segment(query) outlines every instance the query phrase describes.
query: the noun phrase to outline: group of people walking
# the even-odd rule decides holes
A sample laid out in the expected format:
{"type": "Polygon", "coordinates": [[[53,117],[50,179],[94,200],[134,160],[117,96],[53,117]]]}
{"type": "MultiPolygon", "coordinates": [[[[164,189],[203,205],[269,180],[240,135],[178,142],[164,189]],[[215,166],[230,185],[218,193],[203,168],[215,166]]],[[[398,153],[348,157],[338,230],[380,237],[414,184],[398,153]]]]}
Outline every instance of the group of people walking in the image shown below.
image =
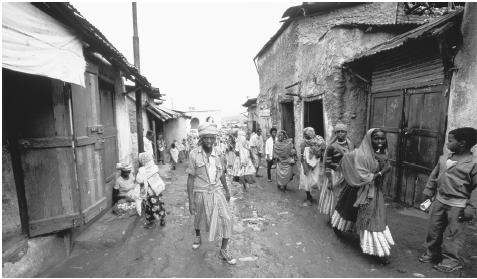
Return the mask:
{"type": "MultiPolygon", "coordinates": [[[[208,122],[199,126],[197,146],[190,151],[187,172],[188,176],[187,185],[190,212],[194,217],[195,238],[191,248],[198,249],[202,242],[202,226],[205,225],[209,242],[221,236],[222,243],[218,256],[230,264],[235,264],[236,260],[229,251],[228,244],[232,233],[233,219],[229,208],[230,192],[226,177],[227,173],[246,190],[260,175],[261,158],[265,157],[267,164],[267,179],[272,182],[271,169],[276,166],[276,187],[284,193],[295,174],[299,175],[299,189],[306,193],[305,205],[317,204],[319,212],[327,216],[329,225],[340,238],[349,232],[356,232],[359,236],[361,250],[384,264],[388,263],[392,247],[395,243],[387,222],[383,190],[391,169],[389,161],[386,132],[379,128],[369,129],[356,149],[348,134],[348,127],[340,123],[335,125],[332,138],[327,142],[310,127],[304,129],[302,141],[299,145],[299,154],[295,149],[293,141],[285,131],[270,130],[270,136],[264,143],[261,130],[257,129],[250,135],[243,131],[220,137],[216,124],[208,122]],[[311,196],[314,189],[320,191],[318,202],[311,196]]],[[[459,255],[465,241],[464,225],[475,216],[477,205],[477,164],[470,149],[477,143],[477,131],[472,128],[459,128],[449,132],[447,147],[451,155],[442,156],[432,173],[424,191],[424,196],[432,200],[426,243],[426,251],[418,260],[424,263],[437,262],[433,267],[440,271],[449,272],[462,267],[459,255]],[[451,236],[443,238],[446,226],[451,230],[451,236]]],[[[140,155],[142,168],[135,179],[128,174],[129,165],[121,168],[121,176],[117,181],[117,189],[127,189],[121,193],[146,211],[146,216],[163,220],[163,216],[162,207],[155,206],[153,202],[161,200],[152,186],[149,195],[140,195],[136,185],[154,184],[148,178],[157,171],[148,152],[140,155]]]]}

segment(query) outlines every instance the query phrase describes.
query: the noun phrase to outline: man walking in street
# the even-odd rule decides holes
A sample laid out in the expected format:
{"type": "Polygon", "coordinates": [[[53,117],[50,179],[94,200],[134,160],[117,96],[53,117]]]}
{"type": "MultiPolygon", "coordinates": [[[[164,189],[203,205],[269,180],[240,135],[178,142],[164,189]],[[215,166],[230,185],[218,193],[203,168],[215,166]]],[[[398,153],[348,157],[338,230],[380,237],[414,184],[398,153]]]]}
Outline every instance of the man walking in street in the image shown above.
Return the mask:
{"type": "Polygon", "coordinates": [[[254,166],[256,170],[255,176],[257,177],[261,177],[261,175],[259,175],[259,169],[261,161],[263,154],[264,143],[262,135],[262,131],[259,127],[256,131],[257,132],[253,131],[253,132],[250,139],[250,144],[252,159],[254,166]]]}
{"type": "Polygon", "coordinates": [[[186,171],[188,174],[187,188],[188,192],[190,214],[195,215],[194,225],[196,236],[192,248],[197,250],[201,244],[201,225],[204,221],[209,234],[208,237],[209,241],[214,241],[216,235],[222,237],[222,245],[219,253],[219,257],[231,265],[236,265],[236,260],[231,255],[227,248],[232,232],[232,217],[228,205],[230,198],[230,194],[220,158],[214,146],[218,132],[217,126],[212,123],[204,123],[199,128],[200,145],[191,151],[189,158],[189,165],[186,171]]]}
{"type": "Polygon", "coordinates": [[[271,169],[273,165],[274,161],[273,154],[274,149],[274,145],[277,133],[277,129],[275,128],[271,128],[270,131],[270,135],[271,135],[267,140],[265,146],[265,151],[267,163],[267,172],[268,182],[272,182],[271,177],[271,169]]]}

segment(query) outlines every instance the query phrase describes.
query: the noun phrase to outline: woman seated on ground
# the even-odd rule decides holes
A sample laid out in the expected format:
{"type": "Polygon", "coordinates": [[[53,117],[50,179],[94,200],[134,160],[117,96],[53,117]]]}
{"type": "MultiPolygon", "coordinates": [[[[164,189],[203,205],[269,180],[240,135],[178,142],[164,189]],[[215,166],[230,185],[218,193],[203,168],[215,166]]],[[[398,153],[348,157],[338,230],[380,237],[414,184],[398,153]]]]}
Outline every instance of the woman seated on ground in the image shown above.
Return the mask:
{"type": "Polygon", "coordinates": [[[274,145],[274,156],[277,160],[277,169],[276,173],[277,177],[277,188],[285,193],[287,185],[293,178],[293,166],[295,163],[295,159],[296,151],[293,147],[292,139],[288,139],[288,137],[285,131],[281,130],[277,136],[277,140],[274,145]]]}
{"type": "Polygon", "coordinates": [[[383,176],[390,171],[390,166],[387,155],[387,147],[386,134],[380,129],[375,128],[368,131],[360,146],[353,151],[345,154],[342,159],[340,165],[345,185],[340,195],[332,217],[331,223],[335,232],[351,231],[355,225],[356,229],[360,236],[360,243],[363,253],[375,256],[384,264],[389,262],[388,257],[390,254],[390,247],[394,242],[386,222],[386,215],[384,203],[383,188],[383,176]]]}
{"type": "Polygon", "coordinates": [[[120,170],[120,175],[116,179],[114,187],[115,190],[118,190],[118,198],[123,201],[117,204],[124,204],[124,202],[129,203],[134,203],[137,211],[138,215],[141,215],[141,206],[142,200],[140,196],[140,187],[136,182],[133,174],[131,174],[132,166],[128,163],[123,162],[119,165],[118,169],[120,170]]]}
{"type": "Polygon", "coordinates": [[[165,185],[160,176],[158,166],[154,163],[152,155],[149,153],[144,152],[139,154],[139,162],[142,166],[138,169],[138,173],[135,181],[141,185],[141,196],[143,200],[142,204],[145,217],[145,227],[150,228],[155,224],[155,220],[160,220],[160,225],[164,227],[166,213],[164,207],[164,203],[161,199],[163,190],[165,189],[165,185]]]}

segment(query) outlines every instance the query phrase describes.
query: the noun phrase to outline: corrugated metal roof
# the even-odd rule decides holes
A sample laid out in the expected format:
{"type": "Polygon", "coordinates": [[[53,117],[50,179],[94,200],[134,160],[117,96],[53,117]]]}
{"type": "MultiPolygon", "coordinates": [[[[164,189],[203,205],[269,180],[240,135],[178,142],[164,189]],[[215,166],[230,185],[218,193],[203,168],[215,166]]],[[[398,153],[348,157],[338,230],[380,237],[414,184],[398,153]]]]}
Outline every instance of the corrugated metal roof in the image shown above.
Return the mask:
{"type": "Polygon", "coordinates": [[[176,111],[168,109],[164,107],[161,107],[151,103],[147,103],[146,107],[145,105],[146,110],[161,120],[164,121],[181,117],[183,117],[190,118],[186,114],[176,111]]]}
{"type": "Polygon", "coordinates": [[[257,98],[250,98],[252,99],[248,99],[242,106],[244,107],[248,107],[254,104],[256,104],[257,100],[257,98]]]}
{"type": "Polygon", "coordinates": [[[345,64],[355,63],[361,60],[366,59],[378,54],[398,48],[409,42],[409,41],[435,36],[435,32],[449,22],[457,20],[461,17],[463,13],[463,9],[453,12],[441,17],[435,19],[428,23],[422,25],[416,28],[395,37],[364,52],[356,56],[352,59],[344,63],[345,64]]]}
{"type": "Polygon", "coordinates": [[[119,67],[124,74],[130,79],[135,81],[150,93],[154,90],[153,89],[147,78],[141,75],[136,67],[128,62],[122,53],[117,50],[114,46],[98,29],[82,16],[80,12],[69,3],[61,2],[33,2],[32,4],[56,19],[78,32],[84,41],[91,45],[93,47],[114,65],[119,67]]]}

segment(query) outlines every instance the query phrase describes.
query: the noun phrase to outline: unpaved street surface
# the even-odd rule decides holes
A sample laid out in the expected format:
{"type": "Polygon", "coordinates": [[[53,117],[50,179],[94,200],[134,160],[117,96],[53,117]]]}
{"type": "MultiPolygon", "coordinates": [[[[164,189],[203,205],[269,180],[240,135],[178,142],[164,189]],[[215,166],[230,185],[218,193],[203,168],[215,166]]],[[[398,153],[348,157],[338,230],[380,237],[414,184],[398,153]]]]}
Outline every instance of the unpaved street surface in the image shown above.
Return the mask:
{"type": "Polygon", "coordinates": [[[277,190],[276,185],[262,178],[245,193],[237,184],[231,184],[232,198],[231,204],[235,220],[234,233],[230,247],[232,252],[239,260],[236,266],[230,266],[218,259],[217,252],[221,241],[209,242],[203,236],[203,243],[199,250],[192,250],[191,245],[193,241],[193,220],[188,211],[185,167],[181,164],[173,174],[172,184],[168,186],[164,195],[168,213],[166,227],[157,226],[151,229],[145,229],[140,221],[127,241],[112,248],[75,248],[71,256],[58,266],[41,276],[58,277],[446,277],[476,277],[475,260],[469,256],[464,270],[448,274],[442,274],[432,269],[431,264],[421,264],[416,259],[423,250],[422,245],[425,235],[425,219],[398,214],[396,210],[389,210],[389,225],[397,245],[392,249],[391,264],[383,267],[372,258],[361,254],[357,236],[350,234],[342,238],[337,238],[327,223],[327,217],[318,214],[316,206],[310,207],[303,206],[304,193],[297,190],[296,181],[290,186],[290,191],[283,193],[277,190]],[[253,211],[257,211],[257,216],[253,216],[253,211]]]}

